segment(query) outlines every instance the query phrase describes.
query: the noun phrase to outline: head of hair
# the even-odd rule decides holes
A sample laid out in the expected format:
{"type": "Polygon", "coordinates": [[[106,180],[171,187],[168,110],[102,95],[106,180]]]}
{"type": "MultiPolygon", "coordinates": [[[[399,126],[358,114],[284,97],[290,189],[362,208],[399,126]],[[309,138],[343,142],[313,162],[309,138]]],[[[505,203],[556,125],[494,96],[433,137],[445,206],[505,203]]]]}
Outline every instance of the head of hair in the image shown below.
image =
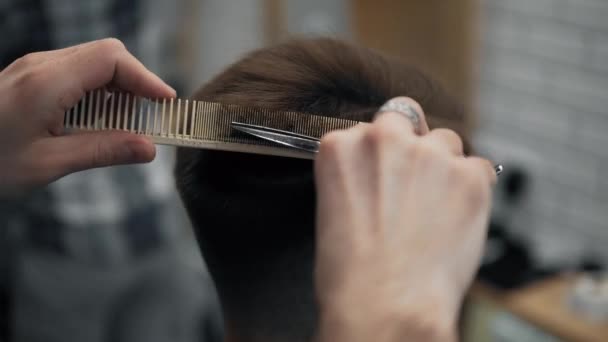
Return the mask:
{"type": "MultiPolygon", "coordinates": [[[[217,288],[228,330],[241,336],[257,336],[267,340],[273,337],[298,341],[310,339],[317,319],[313,284],[315,196],[312,161],[241,153],[179,148],[175,171],[176,184],[193,225],[203,255],[217,288]]],[[[375,113],[384,102],[396,96],[409,96],[421,104],[431,128],[448,127],[463,135],[465,127],[462,106],[448,96],[441,86],[417,69],[392,58],[366,48],[327,38],[309,38],[292,40],[250,53],[195,92],[193,99],[265,108],[282,111],[296,111],[371,122],[375,113]]]]}

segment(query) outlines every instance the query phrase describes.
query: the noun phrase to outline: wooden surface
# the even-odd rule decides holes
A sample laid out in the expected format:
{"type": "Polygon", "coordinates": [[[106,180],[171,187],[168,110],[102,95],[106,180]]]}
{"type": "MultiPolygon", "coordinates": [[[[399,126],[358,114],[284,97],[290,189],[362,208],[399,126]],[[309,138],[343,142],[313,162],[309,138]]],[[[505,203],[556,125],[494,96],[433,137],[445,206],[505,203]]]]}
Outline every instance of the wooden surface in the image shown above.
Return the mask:
{"type": "Polygon", "coordinates": [[[584,319],[578,314],[570,310],[566,304],[567,297],[575,277],[564,276],[542,281],[521,289],[508,292],[497,291],[481,284],[474,285],[470,296],[476,300],[489,300],[510,312],[520,317],[547,332],[566,341],[597,342],[608,342],[608,322],[602,323],[593,322],[584,319]]]}

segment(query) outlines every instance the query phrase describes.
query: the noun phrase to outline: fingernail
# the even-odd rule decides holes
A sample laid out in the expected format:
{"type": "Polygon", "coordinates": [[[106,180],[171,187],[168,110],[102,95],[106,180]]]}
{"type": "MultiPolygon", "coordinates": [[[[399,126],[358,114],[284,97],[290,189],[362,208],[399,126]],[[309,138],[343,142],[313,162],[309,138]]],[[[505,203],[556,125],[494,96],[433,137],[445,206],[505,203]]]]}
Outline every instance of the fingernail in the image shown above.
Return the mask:
{"type": "Polygon", "coordinates": [[[177,94],[176,90],[174,90],[176,89],[167,84],[168,87],[171,91],[173,95],[174,98],[177,94]]]}
{"type": "Polygon", "coordinates": [[[169,97],[175,97],[177,94],[176,90],[161,78],[160,76],[149,70],[148,69],[149,74],[154,78],[157,79],[160,84],[164,85],[164,88],[169,91],[167,92],[173,94],[170,96],[166,96],[169,97]]]}

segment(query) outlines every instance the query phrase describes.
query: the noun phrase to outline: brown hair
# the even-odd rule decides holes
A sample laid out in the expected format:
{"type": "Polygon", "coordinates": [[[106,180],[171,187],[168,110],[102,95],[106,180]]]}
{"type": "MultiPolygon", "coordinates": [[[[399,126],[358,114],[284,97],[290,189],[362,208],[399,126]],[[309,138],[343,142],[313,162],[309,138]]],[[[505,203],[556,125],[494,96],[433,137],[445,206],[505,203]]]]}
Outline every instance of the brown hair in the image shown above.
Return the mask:
{"type": "MultiPolygon", "coordinates": [[[[313,286],[314,224],[315,197],[311,161],[236,153],[179,148],[175,171],[177,187],[192,221],[203,255],[216,284],[226,319],[238,328],[242,334],[305,340],[310,337],[316,322],[313,286]]],[[[425,111],[431,128],[448,127],[460,133],[465,129],[462,107],[446,94],[440,86],[417,69],[368,49],[332,39],[317,38],[293,40],[251,53],[227,69],[195,93],[194,98],[225,103],[336,116],[369,122],[379,107],[390,98],[403,95],[411,97],[418,101],[425,111]]]]}

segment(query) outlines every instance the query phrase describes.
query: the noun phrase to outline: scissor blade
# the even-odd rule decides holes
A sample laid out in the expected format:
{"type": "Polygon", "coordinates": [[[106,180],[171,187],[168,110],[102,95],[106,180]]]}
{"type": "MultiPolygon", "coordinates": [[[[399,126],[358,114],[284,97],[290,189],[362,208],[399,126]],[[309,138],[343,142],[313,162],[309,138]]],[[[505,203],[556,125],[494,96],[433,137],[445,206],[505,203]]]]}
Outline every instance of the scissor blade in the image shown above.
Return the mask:
{"type": "Polygon", "coordinates": [[[303,136],[293,133],[254,125],[235,122],[231,122],[231,127],[236,130],[262,139],[293,148],[307,151],[313,153],[318,152],[320,141],[314,138],[303,136]]]}

